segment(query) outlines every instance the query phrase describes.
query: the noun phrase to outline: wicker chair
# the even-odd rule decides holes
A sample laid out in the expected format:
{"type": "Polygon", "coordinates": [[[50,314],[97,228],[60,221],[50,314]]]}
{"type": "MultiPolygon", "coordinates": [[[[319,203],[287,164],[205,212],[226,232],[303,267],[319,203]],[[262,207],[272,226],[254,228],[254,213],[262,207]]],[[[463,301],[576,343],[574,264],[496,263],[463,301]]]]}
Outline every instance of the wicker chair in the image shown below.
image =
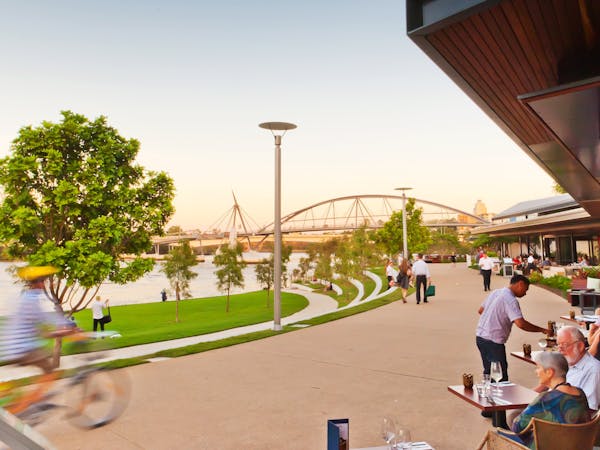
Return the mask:
{"type": "Polygon", "coordinates": [[[498,434],[497,430],[489,430],[481,443],[477,449],[478,450],[529,450],[527,447],[499,434],[498,434]]]}
{"type": "MultiPolygon", "coordinates": [[[[534,439],[537,450],[593,450],[597,435],[600,435],[598,431],[600,420],[600,411],[594,415],[593,419],[589,422],[581,424],[562,424],[533,418],[529,424],[520,434],[533,432],[534,439]]],[[[526,447],[498,434],[497,430],[490,430],[477,450],[494,450],[498,449],[502,450],[525,449],[526,447]],[[511,444],[504,442],[509,440],[511,444]],[[487,442],[488,447],[484,447],[487,442]]],[[[505,434],[515,434],[505,430],[501,431],[505,434]]]]}

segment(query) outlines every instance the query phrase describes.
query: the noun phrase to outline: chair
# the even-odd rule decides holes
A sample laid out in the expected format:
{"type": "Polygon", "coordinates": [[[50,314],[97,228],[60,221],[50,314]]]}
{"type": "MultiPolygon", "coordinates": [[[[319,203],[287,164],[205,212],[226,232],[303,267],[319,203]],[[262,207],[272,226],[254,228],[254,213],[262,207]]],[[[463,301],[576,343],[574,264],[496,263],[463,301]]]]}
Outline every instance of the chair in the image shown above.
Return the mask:
{"type": "Polygon", "coordinates": [[[498,434],[497,430],[489,430],[481,443],[477,449],[478,450],[529,450],[527,447],[508,438],[499,434],[498,434]]]}
{"type": "MultiPolygon", "coordinates": [[[[562,424],[533,418],[529,424],[518,436],[525,433],[532,432],[537,450],[593,450],[597,434],[600,438],[598,431],[600,420],[600,412],[597,412],[591,421],[581,424],[562,424]]],[[[513,441],[510,442],[515,445],[510,447],[504,442],[500,441],[499,437],[509,441],[510,439],[499,434],[497,430],[489,430],[488,434],[477,450],[483,450],[489,436],[495,435],[488,445],[487,450],[506,449],[519,449],[528,448],[513,441]]],[[[516,434],[505,430],[499,429],[504,434],[516,434]]]]}

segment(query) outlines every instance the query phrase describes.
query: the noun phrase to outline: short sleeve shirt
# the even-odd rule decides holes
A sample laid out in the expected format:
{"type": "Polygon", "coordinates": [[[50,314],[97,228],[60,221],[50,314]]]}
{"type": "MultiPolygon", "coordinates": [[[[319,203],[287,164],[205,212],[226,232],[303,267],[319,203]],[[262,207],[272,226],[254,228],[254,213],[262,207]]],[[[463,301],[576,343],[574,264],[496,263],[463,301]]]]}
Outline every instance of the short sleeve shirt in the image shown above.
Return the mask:
{"type": "Polygon", "coordinates": [[[476,331],[476,335],[499,344],[503,344],[507,341],[511,331],[513,321],[523,317],[519,304],[517,299],[509,288],[505,287],[494,291],[486,298],[482,304],[483,310],[476,331]]]}
{"type": "Polygon", "coordinates": [[[566,377],[567,381],[573,386],[580,388],[585,392],[588,402],[590,408],[596,410],[599,408],[600,398],[600,361],[599,361],[586,352],[584,356],[575,364],[569,367],[566,377]]]}

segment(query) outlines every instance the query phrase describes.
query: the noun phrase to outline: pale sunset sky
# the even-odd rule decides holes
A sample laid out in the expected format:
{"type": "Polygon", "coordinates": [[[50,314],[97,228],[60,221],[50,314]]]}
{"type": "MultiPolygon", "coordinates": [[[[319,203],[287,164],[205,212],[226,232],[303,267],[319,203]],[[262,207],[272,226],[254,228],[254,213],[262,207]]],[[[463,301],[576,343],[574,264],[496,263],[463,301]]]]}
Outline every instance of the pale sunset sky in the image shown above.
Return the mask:
{"type": "Polygon", "coordinates": [[[406,37],[404,0],[280,0],[64,1],[4,1],[0,21],[0,52],[3,56],[0,89],[0,157],[5,157],[21,126],[59,120],[59,112],[66,109],[94,118],[102,114],[123,136],[141,141],[138,162],[150,170],[165,170],[176,184],[175,214],[169,225],[205,230],[232,206],[232,189],[241,205],[260,226],[273,221],[273,137],[257,124],[268,121],[288,121],[299,126],[284,137],[282,149],[282,214],[328,199],[353,194],[395,194],[394,187],[412,186],[411,196],[472,212],[475,202],[481,198],[491,212],[499,212],[521,201],[553,195],[551,179],[518,147],[406,37]]]}

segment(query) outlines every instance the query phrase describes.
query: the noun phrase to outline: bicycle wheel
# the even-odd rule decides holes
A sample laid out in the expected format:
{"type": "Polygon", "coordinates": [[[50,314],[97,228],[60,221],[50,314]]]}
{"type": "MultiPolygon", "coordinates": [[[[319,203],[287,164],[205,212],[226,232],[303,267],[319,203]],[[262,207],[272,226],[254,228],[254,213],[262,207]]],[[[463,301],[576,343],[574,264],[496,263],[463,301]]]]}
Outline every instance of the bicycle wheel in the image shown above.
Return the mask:
{"type": "Polygon", "coordinates": [[[130,379],[124,371],[114,372],[100,369],[79,375],[79,380],[75,381],[70,393],[70,413],[66,416],[70,422],[77,427],[89,429],[103,426],[118,418],[127,407],[130,396],[130,379]]]}

